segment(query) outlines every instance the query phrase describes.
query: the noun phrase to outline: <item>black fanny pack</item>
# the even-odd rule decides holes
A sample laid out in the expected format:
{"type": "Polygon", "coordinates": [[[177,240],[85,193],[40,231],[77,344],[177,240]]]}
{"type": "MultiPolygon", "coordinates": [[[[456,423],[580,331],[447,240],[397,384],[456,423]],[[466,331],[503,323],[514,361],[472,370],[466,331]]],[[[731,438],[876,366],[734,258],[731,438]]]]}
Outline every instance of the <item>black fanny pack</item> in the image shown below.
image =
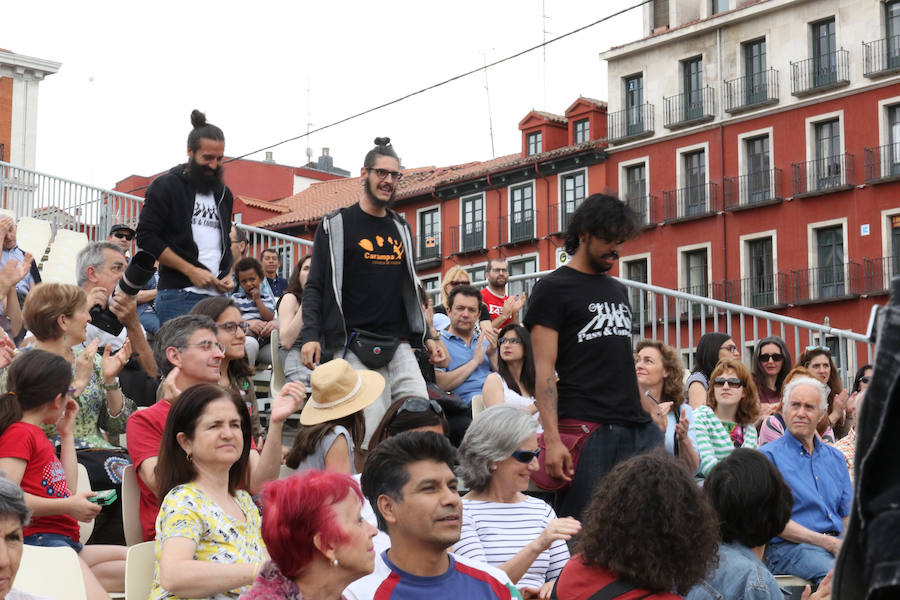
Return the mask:
{"type": "Polygon", "coordinates": [[[348,342],[348,349],[352,351],[367,368],[376,369],[383,367],[391,361],[401,342],[397,337],[385,336],[361,330],[354,330],[350,335],[348,342]]]}

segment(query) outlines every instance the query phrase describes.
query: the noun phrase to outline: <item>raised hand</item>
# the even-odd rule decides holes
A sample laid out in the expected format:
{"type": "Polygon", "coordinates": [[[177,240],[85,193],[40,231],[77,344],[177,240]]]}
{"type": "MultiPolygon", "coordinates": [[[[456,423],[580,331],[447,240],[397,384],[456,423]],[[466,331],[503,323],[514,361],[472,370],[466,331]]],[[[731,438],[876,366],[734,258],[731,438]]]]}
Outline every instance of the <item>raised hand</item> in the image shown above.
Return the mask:
{"type": "Polygon", "coordinates": [[[12,362],[16,348],[14,343],[4,332],[0,331],[2,333],[2,337],[0,337],[0,369],[7,367],[12,362]]]}
{"type": "Polygon", "coordinates": [[[99,339],[94,339],[89,343],[75,359],[75,374],[73,382],[73,386],[75,389],[74,396],[79,396],[87,386],[93,373],[94,363],[94,357],[97,352],[99,344],[99,339]]]}
{"type": "Polygon", "coordinates": [[[686,407],[682,406],[679,420],[675,428],[676,440],[680,442],[688,439],[689,421],[687,415],[686,407]]]}
{"type": "Polygon", "coordinates": [[[271,407],[270,418],[270,422],[275,423],[282,423],[292,414],[302,409],[304,403],[306,398],[306,386],[301,382],[290,382],[285,384],[278,396],[274,398],[271,407]]]}
{"type": "Polygon", "coordinates": [[[552,520],[536,540],[538,545],[543,551],[550,547],[552,543],[558,540],[567,541],[580,532],[582,527],[579,521],[571,517],[565,517],[552,520]]]}
{"type": "Polygon", "coordinates": [[[105,383],[110,384],[116,378],[130,358],[131,354],[131,343],[130,339],[126,338],[125,342],[117,353],[112,356],[109,345],[106,345],[102,359],[102,375],[105,383]]]}

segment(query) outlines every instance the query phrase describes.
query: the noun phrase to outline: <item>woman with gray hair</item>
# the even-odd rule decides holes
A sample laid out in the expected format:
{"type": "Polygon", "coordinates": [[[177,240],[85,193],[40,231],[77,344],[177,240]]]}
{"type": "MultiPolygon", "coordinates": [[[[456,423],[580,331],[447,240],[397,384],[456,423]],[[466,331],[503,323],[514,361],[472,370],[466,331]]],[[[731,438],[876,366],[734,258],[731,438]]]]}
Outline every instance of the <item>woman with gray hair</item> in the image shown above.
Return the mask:
{"type": "Polygon", "coordinates": [[[557,518],[552,508],[543,501],[523,494],[528,487],[531,473],[539,469],[537,458],[540,452],[537,440],[537,422],[519,406],[499,405],[486,409],[468,428],[459,450],[459,476],[471,489],[463,498],[463,520],[460,540],[454,546],[453,553],[480,560],[503,570],[520,589],[525,598],[549,598],[553,584],[570,557],[566,542],[580,531],[582,525],[573,518],[557,518]]]}
{"type": "Polygon", "coordinates": [[[39,600],[34,596],[11,588],[20,565],[23,552],[23,528],[30,522],[31,512],[26,505],[23,492],[21,488],[7,479],[4,473],[0,470],[0,545],[2,549],[0,555],[6,559],[0,561],[0,600],[39,600]]]}

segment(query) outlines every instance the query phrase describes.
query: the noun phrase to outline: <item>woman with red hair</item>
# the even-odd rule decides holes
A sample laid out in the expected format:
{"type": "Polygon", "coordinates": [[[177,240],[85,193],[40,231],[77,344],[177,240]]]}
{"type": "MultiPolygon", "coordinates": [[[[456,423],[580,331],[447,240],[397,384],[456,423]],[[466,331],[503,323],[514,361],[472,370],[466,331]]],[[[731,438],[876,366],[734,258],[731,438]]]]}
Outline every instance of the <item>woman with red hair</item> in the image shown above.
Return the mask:
{"type": "Polygon", "coordinates": [[[253,585],[241,598],[245,600],[299,600],[305,598],[340,599],[348,584],[373,571],[375,556],[372,539],[378,531],[361,516],[363,497],[358,484],[351,476],[339,472],[310,470],[288,478],[269,482],[263,491],[263,511],[262,534],[271,558],[262,568],[253,585]]]}

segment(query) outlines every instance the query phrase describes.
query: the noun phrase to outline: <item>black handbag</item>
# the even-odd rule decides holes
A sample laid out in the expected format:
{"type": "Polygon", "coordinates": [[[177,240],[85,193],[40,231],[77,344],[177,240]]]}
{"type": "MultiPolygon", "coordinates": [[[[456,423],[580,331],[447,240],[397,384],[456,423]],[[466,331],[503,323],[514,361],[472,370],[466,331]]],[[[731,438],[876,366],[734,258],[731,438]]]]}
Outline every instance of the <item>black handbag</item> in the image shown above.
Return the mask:
{"type": "Polygon", "coordinates": [[[361,330],[354,330],[350,335],[347,348],[352,351],[367,368],[376,369],[386,366],[392,359],[400,343],[398,338],[390,336],[385,336],[361,330]]]}
{"type": "Polygon", "coordinates": [[[435,383],[426,383],[426,387],[428,394],[429,400],[436,400],[441,406],[447,415],[456,415],[467,414],[471,417],[471,405],[465,402],[457,393],[444,391],[435,383]]]}

